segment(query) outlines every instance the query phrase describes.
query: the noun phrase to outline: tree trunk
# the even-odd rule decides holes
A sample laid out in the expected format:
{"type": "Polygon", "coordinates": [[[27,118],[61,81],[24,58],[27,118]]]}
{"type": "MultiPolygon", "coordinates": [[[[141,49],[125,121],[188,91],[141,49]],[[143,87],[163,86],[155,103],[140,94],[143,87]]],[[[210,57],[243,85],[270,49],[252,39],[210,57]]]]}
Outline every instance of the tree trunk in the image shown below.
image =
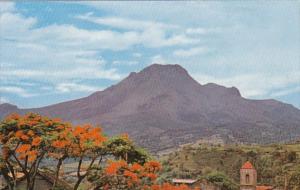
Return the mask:
{"type": "Polygon", "coordinates": [[[13,190],[16,190],[17,184],[17,179],[14,179],[13,186],[13,190]]]}
{"type": "Polygon", "coordinates": [[[9,176],[8,174],[9,172],[7,168],[6,167],[4,168],[4,167],[0,169],[2,170],[0,170],[7,185],[9,190],[13,190],[14,186],[14,184],[12,180],[9,176]]]}
{"type": "Polygon", "coordinates": [[[55,179],[53,183],[52,189],[54,189],[56,187],[58,179],[59,179],[59,175],[60,169],[62,165],[64,159],[60,159],[59,158],[58,163],[56,168],[55,179]]]}
{"type": "Polygon", "coordinates": [[[14,184],[11,180],[11,178],[7,175],[6,175],[3,173],[2,172],[5,181],[7,185],[9,190],[14,190],[14,184]]]}
{"type": "Polygon", "coordinates": [[[34,190],[35,184],[36,173],[33,174],[33,175],[29,177],[29,180],[27,180],[27,190],[34,190]]]}
{"type": "Polygon", "coordinates": [[[74,190],[77,190],[80,184],[83,179],[83,178],[80,174],[82,162],[83,161],[83,157],[80,157],[80,158],[77,169],[77,181],[74,187],[74,190]]]}
{"type": "Polygon", "coordinates": [[[13,167],[9,161],[6,161],[6,166],[2,169],[2,173],[4,177],[4,178],[7,183],[9,190],[11,189],[14,190],[16,187],[16,177],[15,172],[13,167]],[[11,172],[12,178],[7,174],[11,172]]]}
{"type": "Polygon", "coordinates": [[[28,176],[30,177],[26,179],[27,182],[27,186],[26,190],[34,190],[35,180],[35,176],[28,176]]]}
{"type": "Polygon", "coordinates": [[[29,174],[28,172],[27,175],[29,179],[29,181],[27,180],[28,185],[27,186],[28,189],[26,190],[34,190],[36,176],[37,174],[39,165],[43,157],[42,155],[41,157],[37,159],[30,170],[29,174]]]}
{"type": "Polygon", "coordinates": [[[84,178],[84,176],[80,176],[82,177],[79,177],[74,187],[74,190],[77,190],[80,184],[84,178]]]}
{"type": "Polygon", "coordinates": [[[100,167],[102,162],[103,156],[101,155],[98,162],[98,166],[100,167]]]}
{"type": "Polygon", "coordinates": [[[288,183],[287,180],[287,174],[285,174],[284,188],[284,190],[287,190],[288,183]]]}
{"type": "Polygon", "coordinates": [[[81,167],[83,160],[82,156],[79,161],[79,162],[77,170],[77,177],[78,179],[74,187],[74,190],[77,190],[80,184],[85,177],[86,177],[88,172],[93,165],[97,157],[94,157],[90,163],[87,169],[85,174],[81,175],[80,176],[81,167]]]}
{"type": "Polygon", "coordinates": [[[26,176],[27,185],[26,190],[32,190],[31,187],[31,181],[29,176],[26,176]]]}

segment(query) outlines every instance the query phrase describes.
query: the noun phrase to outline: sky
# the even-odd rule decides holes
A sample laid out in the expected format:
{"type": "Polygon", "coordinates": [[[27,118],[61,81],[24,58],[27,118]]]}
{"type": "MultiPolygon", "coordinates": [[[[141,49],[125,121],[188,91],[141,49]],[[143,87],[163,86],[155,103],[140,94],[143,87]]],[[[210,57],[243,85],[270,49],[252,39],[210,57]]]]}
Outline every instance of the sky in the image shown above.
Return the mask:
{"type": "Polygon", "coordinates": [[[2,2],[0,4],[0,103],[6,102],[17,105],[22,108],[39,107],[74,99],[84,97],[96,91],[101,90],[119,82],[131,72],[137,72],[153,63],[166,64],[178,64],[185,68],[193,78],[201,84],[213,82],[228,87],[234,86],[239,89],[243,97],[254,99],[276,99],[300,107],[300,1],[183,1],[169,2],[165,1],[121,2],[72,1],[22,2],[2,2]]]}

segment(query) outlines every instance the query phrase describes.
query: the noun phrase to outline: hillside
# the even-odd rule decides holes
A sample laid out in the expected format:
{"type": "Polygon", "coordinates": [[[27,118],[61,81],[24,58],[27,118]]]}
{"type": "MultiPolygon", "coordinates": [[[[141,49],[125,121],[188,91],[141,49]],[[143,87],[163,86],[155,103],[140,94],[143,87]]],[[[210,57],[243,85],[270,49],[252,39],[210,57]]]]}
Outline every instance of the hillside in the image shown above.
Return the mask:
{"type": "Polygon", "coordinates": [[[239,184],[239,171],[243,163],[249,160],[252,162],[258,173],[258,184],[265,185],[283,186],[285,177],[286,177],[290,185],[290,189],[296,187],[300,190],[300,143],[294,144],[277,145],[259,146],[251,146],[241,145],[221,146],[202,144],[195,146],[187,146],[177,151],[166,156],[161,157],[162,162],[165,169],[163,173],[163,179],[182,178],[197,179],[205,176],[214,171],[222,172],[239,184]],[[299,183],[296,186],[295,183],[299,183]]]}
{"type": "Polygon", "coordinates": [[[24,113],[29,112],[34,112],[53,117],[58,117],[74,123],[86,123],[101,124],[108,134],[128,133],[138,144],[155,152],[161,150],[176,147],[181,144],[195,141],[203,137],[209,137],[213,135],[218,135],[227,143],[239,142],[254,143],[261,143],[284,142],[300,137],[300,110],[290,105],[274,100],[251,100],[242,97],[238,89],[234,87],[229,88],[212,83],[201,85],[191,77],[185,69],[178,65],[162,65],[154,64],[137,73],[132,73],[122,81],[102,91],[96,92],[87,97],[40,108],[30,109],[18,109],[15,105],[5,104],[0,105],[0,118],[12,112],[24,113]]]}

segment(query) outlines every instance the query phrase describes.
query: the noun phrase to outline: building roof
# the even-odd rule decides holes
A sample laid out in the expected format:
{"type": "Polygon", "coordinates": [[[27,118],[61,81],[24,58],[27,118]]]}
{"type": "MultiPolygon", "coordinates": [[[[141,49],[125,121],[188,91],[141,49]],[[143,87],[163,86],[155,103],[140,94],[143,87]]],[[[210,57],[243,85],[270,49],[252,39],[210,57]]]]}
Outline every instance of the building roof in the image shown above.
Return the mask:
{"type": "Polygon", "coordinates": [[[177,183],[188,184],[192,184],[196,182],[198,180],[192,179],[172,179],[172,183],[177,183]]]}
{"type": "Polygon", "coordinates": [[[254,166],[250,163],[252,162],[246,161],[248,162],[245,162],[241,169],[254,169],[254,166]]]}
{"type": "MultiPolygon", "coordinates": [[[[16,178],[22,178],[24,175],[24,173],[20,172],[16,172],[15,174],[16,178]]],[[[8,176],[12,177],[12,174],[10,173],[8,173],[8,176]]]]}
{"type": "Polygon", "coordinates": [[[274,188],[271,186],[256,186],[256,190],[271,190],[274,188]]]}

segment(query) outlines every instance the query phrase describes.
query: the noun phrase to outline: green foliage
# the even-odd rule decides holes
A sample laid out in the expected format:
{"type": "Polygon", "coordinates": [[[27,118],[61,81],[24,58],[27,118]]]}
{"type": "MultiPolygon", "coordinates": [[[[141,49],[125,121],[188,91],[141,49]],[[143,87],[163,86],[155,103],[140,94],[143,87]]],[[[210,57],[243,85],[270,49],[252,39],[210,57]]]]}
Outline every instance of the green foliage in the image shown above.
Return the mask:
{"type": "Polygon", "coordinates": [[[129,139],[125,137],[119,136],[118,137],[114,137],[108,140],[109,141],[105,144],[106,150],[107,148],[108,153],[118,158],[125,160],[129,163],[135,163],[144,164],[148,159],[149,161],[150,157],[148,153],[143,149],[138,147],[129,139]]]}
{"type": "Polygon", "coordinates": [[[258,174],[258,184],[267,185],[282,186],[284,185],[285,175],[290,183],[290,189],[296,188],[300,188],[297,184],[299,177],[296,171],[300,170],[300,159],[298,159],[300,155],[300,144],[274,145],[259,146],[257,145],[227,145],[223,147],[216,146],[213,149],[211,145],[202,144],[191,149],[182,149],[173,154],[164,158],[167,162],[169,166],[169,170],[163,175],[168,178],[184,176],[186,171],[192,171],[192,178],[202,177],[206,176],[213,171],[219,171],[225,173],[233,181],[238,184],[240,178],[239,171],[243,163],[248,160],[252,162],[256,169],[258,174]],[[194,171],[202,171],[202,173],[197,173],[194,171]],[[188,161],[184,158],[188,155],[188,161]]]}
{"type": "Polygon", "coordinates": [[[220,190],[236,190],[238,189],[238,185],[233,182],[230,178],[223,173],[219,172],[213,172],[206,176],[207,181],[216,185],[222,189],[220,190]]]}
{"type": "Polygon", "coordinates": [[[298,167],[297,171],[292,172],[290,177],[289,184],[289,188],[295,190],[293,189],[298,190],[300,190],[300,167],[298,167]]]}
{"type": "Polygon", "coordinates": [[[294,151],[290,151],[292,152],[288,152],[287,157],[287,158],[289,162],[294,162],[297,158],[297,153],[294,151]]]}

